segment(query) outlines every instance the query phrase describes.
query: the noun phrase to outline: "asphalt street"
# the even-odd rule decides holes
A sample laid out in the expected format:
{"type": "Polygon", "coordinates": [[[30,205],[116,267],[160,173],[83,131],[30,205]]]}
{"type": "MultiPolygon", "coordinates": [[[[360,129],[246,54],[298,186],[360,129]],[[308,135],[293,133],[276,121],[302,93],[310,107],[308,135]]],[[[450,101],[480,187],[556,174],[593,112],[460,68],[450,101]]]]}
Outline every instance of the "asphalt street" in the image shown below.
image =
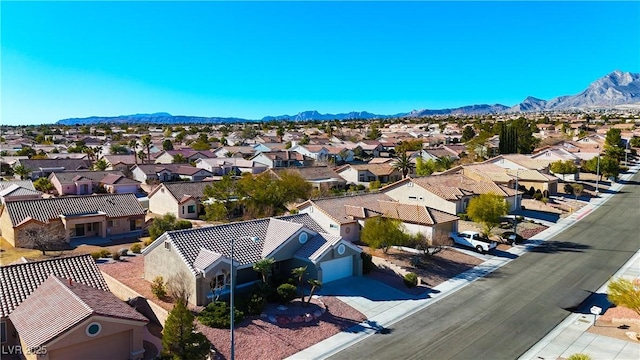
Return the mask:
{"type": "Polygon", "coordinates": [[[333,356],[336,359],[516,359],[531,347],[576,309],[631,257],[640,247],[640,172],[611,199],[566,230],[508,264],[394,325],[383,333],[370,336],[333,356]]]}

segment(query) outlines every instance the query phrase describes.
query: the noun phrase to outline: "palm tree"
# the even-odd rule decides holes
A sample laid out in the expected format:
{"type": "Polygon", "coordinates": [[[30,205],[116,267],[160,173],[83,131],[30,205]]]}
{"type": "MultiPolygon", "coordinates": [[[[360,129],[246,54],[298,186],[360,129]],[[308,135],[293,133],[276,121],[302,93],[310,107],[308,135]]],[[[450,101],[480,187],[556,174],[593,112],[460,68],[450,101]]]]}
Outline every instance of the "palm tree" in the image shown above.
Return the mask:
{"type": "Polygon", "coordinates": [[[145,148],[147,152],[147,162],[150,163],[151,163],[150,154],[150,148],[152,144],[151,137],[150,135],[144,135],[141,139],[141,144],[144,150],[145,148]]]}
{"type": "Polygon", "coordinates": [[[137,160],[136,151],[138,146],[137,141],[137,139],[131,139],[130,141],[129,139],[128,145],[133,153],[134,155],[134,162],[136,166],[137,164],[137,160]]]}
{"type": "Polygon", "coordinates": [[[95,152],[93,148],[89,147],[85,147],[82,151],[84,153],[85,153],[90,161],[93,161],[95,156],[95,152]]]}
{"type": "Polygon", "coordinates": [[[302,288],[302,284],[303,278],[306,273],[307,269],[307,266],[303,266],[305,267],[301,267],[295,268],[291,270],[291,274],[295,276],[297,281],[298,287],[298,288],[301,292],[301,298],[304,303],[304,291],[302,288]]]}
{"type": "Polygon", "coordinates": [[[101,146],[97,146],[94,148],[95,156],[96,154],[96,159],[99,159],[101,156],[103,149],[103,147],[101,146]]]}
{"type": "Polygon", "coordinates": [[[443,157],[439,157],[436,161],[437,166],[440,171],[442,171],[450,169],[453,164],[453,160],[450,157],[446,156],[441,156],[443,157]]]}
{"type": "Polygon", "coordinates": [[[314,291],[322,286],[322,283],[316,279],[310,279],[308,282],[311,286],[310,294],[309,295],[306,304],[304,303],[304,297],[303,300],[303,304],[305,304],[304,306],[308,306],[312,298],[314,291]]]}
{"type": "Polygon", "coordinates": [[[137,157],[141,160],[142,163],[144,163],[144,160],[146,156],[143,150],[142,150],[137,153],[137,157]]]}
{"type": "Polygon", "coordinates": [[[32,170],[22,165],[18,165],[14,167],[13,171],[16,175],[20,176],[20,179],[23,180],[31,171],[32,170]]]}
{"type": "Polygon", "coordinates": [[[253,264],[253,269],[258,272],[261,273],[263,282],[265,284],[267,284],[267,279],[269,274],[271,273],[272,267],[275,262],[276,261],[272,258],[265,258],[267,259],[262,259],[258,261],[253,264]]]}
{"type": "Polygon", "coordinates": [[[103,158],[94,163],[93,166],[94,170],[103,171],[107,169],[108,165],[107,161],[103,158]]]}
{"type": "Polygon", "coordinates": [[[408,174],[414,166],[411,161],[410,157],[408,156],[406,152],[402,152],[397,158],[396,156],[396,160],[393,164],[393,168],[402,172],[403,176],[403,178],[406,178],[408,174]]]}
{"type": "Polygon", "coordinates": [[[174,155],[172,161],[172,163],[186,163],[187,161],[187,160],[184,156],[184,155],[177,153],[179,154],[174,155]]]}

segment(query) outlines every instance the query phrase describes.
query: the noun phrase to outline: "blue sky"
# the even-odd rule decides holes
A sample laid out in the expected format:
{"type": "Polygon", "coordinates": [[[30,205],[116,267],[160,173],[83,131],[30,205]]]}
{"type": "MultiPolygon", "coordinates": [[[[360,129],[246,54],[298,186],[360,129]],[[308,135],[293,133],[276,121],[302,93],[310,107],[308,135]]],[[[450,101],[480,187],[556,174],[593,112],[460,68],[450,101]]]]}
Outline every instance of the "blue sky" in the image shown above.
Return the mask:
{"type": "Polygon", "coordinates": [[[308,109],[328,113],[355,111],[391,114],[426,108],[441,108],[483,103],[514,105],[529,95],[544,99],[580,92],[592,81],[617,69],[640,73],[640,2],[188,2],[1,2],[1,124],[27,124],[50,123],[64,118],[162,112],[180,115],[237,117],[257,119],[267,115],[295,114],[308,109]]]}

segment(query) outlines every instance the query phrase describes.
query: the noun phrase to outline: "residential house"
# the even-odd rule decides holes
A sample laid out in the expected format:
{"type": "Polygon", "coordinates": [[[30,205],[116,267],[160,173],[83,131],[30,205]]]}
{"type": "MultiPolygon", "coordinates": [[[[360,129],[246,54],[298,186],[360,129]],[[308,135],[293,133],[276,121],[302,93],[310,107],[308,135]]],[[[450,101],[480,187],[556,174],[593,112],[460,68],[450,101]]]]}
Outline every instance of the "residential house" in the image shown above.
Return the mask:
{"type": "Polygon", "coordinates": [[[257,154],[249,159],[257,163],[263,164],[269,168],[291,167],[314,166],[314,159],[296,152],[287,150],[287,151],[266,152],[257,154]]]}
{"type": "Polygon", "coordinates": [[[449,160],[456,161],[460,159],[460,158],[456,152],[448,149],[444,146],[439,146],[441,147],[423,149],[419,152],[421,157],[425,160],[431,160],[436,161],[441,158],[445,157],[451,159],[449,160]]]}
{"type": "Polygon", "coordinates": [[[16,161],[14,166],[21,165],[30,170],[28,177],[33,180],[43,177],[49,176],[52,172],[59,171],[70,171],[87,170],[91,169],[92,165],[91,161],[83,159],[20,159],[16,161]]]}
{"type": "Polygon", "coordinates": [[[0,234],[14,247],[29,247],[29,241],[26,237],[25,230],[34,229],[41,229],[51,236],[63,238],[67,241],[80,241],[86,237],[94,237],[107,238],[113,236],[140,236],[144,222],[145,211],[133,193],[115,194],[80,196],[76,196],[7,202],[0,210],[0,234]]]}
{"type": "Polygon", "coordinates": [[[288,277],[294,267],[307,266],[308,278],[326,283],[349,276],[361,276],[362,270],[361,249],[338,236],[328,234],[307,214],[258,219],[185,230],[166,232],[143,250],[145,266],[144,278],[150,281],[159,276],[169,279],[176,274],[188,274],[188,286],[193,289],[188,300],[195,305],[205,305],[219,296],[227,295],[229,290],[232,261],[235,267],[235,278],[237,289],[243,289],[259,281],[260,274],[251,268],[255,262],[262,259],[271,258],[275,260],[274,272],[288,277]],[[232,245],[234,250],[232,259],[231,253],[232,245]]]}
{"type": "Polygon", "coordinates": [[[124,172],[128,172],[132,166],[136,165],[143,162],[139,159],[137,159],[135,155],[106,155],[102,158],[104,158],[108,165],[107,170],[116,170],[124,172]]]}
{"type": "Polygon", "coordinates": [[[213,158],[217,157],[213,152],[208,150],[204,151],[198,151],[191,149],[181,149],[177,150],[164,150],[159,152],[154,155],[154,162],[157,164],[170,164],[174,163],[174,158],[176,155],[180,155],[184,158],[186,162],[191,162],[203,158],[213,158]]]}
{"type": "Polygon", "coordinates": [[[419,177],[413,178],[409,177],[385,187],[379,190],[398,202],[409,204],[423,204],[435,209],[454,215],[465,212],[471,198],[480,194],[493,193],[504,197],[511,205],[511,210],[515,210],[516,202],[516,191],[506,186],[497,184],[491,181],[479,181],[462,174],[454,174],[452,175],[443,175],[419,177]]]}
{"type": "Polygon", "coordinates": [[[388,163],[381,163],[379,164],[348,164],[340,167],[335,170],[337,173],[349,183],[367,186],[374,181],[378,181],[383,184],[400,180],[402,178],[402,174],[399,170],[394,168],[392,164],[388,163]]]}
{"type": "Polygon", "coordinates": [[[30,261],[0,267],[0,282],[2,287],[0,328],[3,347],[20,345],[22,349],[31,349],[33,354],[23,354],[26,359],[40,359],[51,360],[75,358],[80,359],[142,359],[144,354],[143,341],[143,329],[149,320],[111,293],[93,258],[89,254],[38,261],[30,261]]]}
{"type": "Polygon", "coordinates": [[[381,153],[385,151],[383,145],[377,140],[360,140],[357,144],[361,149],[364,154],[368,157],[379,157],[381,153]]]}
{"type": "Polygon", "coordinates": [[[114,170],[109,171],[82,171],[54,172],[49,175],[49,179],[58,195],[89,195],[97,192],[99,187],[102,186],[106,192],[113,193],[137,193],[140,188],[140,182],[126,178],[120,171],[114,170]]]}
{"type": "Polygon", "coordinates": [[[552,195],[557,194],[558,179],[554,176],[543,173],[539,170],[521,169],[506,169],[491,163],[485,164],[472,164],[460,166],[441,173],[443,175],[459,174],[461,173],[468,177],[478,181],[491,181],[499,185],[515,189],[516,178],[517,179],[519,188],[524,187],[528,189],[532,187],[536,190],[545,191],[552,195]]]}
{"type": "Polygon", "coordinates": [[[38,199],[42,198],[42,193],[36,190],[31,180],[17,180],[15,181],[0,181],[0,203],[4,204],[5,202],[14,201],[20,201],[25,200],[38,199]]]}
{"type": "Polygon", "coordinates": [[[289,150],[303,155],[313,159],[318,162],[328,162],[330,152],[325,146],[321,145],[295,145],[289,150]]]}
{"type": "Polygon", "coordinates": [[[233,157],[250,158],[256,154],[256,149],[252,146],[224,146],[212,151],[216,158],[217,157],[225,158],[228,157],[233,157]]]}
{"type": "Polygon", "coordinates": [[[188,164],[140,164],[134,166],[131,170],[133,178],[139,182],[146,183],[174,181],[182,179],[192,181],[201,181],[204,179],[213,175],[212,173],[204,169],[195,167],[188,164]]]}
{"type": "Polygon", "coordinates": [[[149,201],[149,211],[158,215],[173,214],[176,218],[185,219],[197,219],[204,212],[202,201],[204,198],[204,188],[212,183],[204,180],[194,182],[165,182],[155,187],[148,195],[149,201]]]}
{"type": "Polygon", "coordinates": [[[314,166],[312,167],[277,168],[268,170],[274,175],[279,178],[283,172],[291,172],[299,175],[308,182],[316,189],[323,191],[334,189],[342,189],[346,187],[346,181],[332,169],[326,166],[314,166]]]}
{"type": "Polygon", "coordinates": [[[215,176],[222,176],[227,174],[238,175],[243,173],[258,174],[268,169],[265,165],[257,163],[251,160],[247,160],[237,157],[229,157],[231,158],[223,157],[225,158],[201,159],[195,160],[195,166],[206,170],[210,172],[215,176]]]}

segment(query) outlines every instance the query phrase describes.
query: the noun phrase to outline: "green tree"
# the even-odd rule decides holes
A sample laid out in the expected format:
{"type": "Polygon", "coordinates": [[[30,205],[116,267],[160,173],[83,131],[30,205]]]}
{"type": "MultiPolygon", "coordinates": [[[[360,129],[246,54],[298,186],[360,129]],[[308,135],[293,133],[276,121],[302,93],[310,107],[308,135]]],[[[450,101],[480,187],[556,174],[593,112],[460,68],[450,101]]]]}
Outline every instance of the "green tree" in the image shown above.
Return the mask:
{"type": "Polygon", "coordinates": [[[147,158],[147,162],[150,163],[151,163],[150,153],[150,149],[152,145],[151,135],[143,135],[141,139],[141,144],[143,149],[146,149],[147,158]]]}
{"type": "Polygon", "coordinates": [[[312,297],[316,289],[319,289],[322,285],[322,284],[319,280],[315,279],[312,279],[308,280],[308,282],[311,286],[310,292],[307,300],[306,303],[302,303],[305,305],[303,306],[308,306],[310,303],[312,299],[312,297]]]}
{"type": "Polygon", "coordinates": [[[371,248],[378,249],[382,249],[386,254],[391,246],[404,245],[410,237],[402,231],[400,227],[401,222],[398,220],[380,217],[374,217],[366,220],[363,228],[361,232],[361,241],[371,248]]]}
{"type": "Polygon", "coordinates": [[[501,218],[509,212],[509,204],[502,196],[491,193],[486,194],[482,194],[471,199],[467,208],[467,214],[473,221],[482,224],[484,233],[486,236],[490,236],[493,228],[500,224],[501,218]]]}
{"type": "Polygon", "coordinates": [[[367,139],[374,140],[380,138],[381,134],[381,133],[378,129],[378,127],[376,123],[371,123],[370,131],[367,134],[367,139]]]}
{"type": "Polygon", "coordinates": [[[177,154],[175,154],[172,159],[172,163],[187,163],[187,160],[184,155],[183,155],[179,153],[177,154]]]}
{"type": "Polygon", "coordinates": [[[291,274],[295,277],[298,293],[301,294],[301,301],[304,302],[304,289],[302,288],[303,280],[304,277],[307,272],[307,266],[302,266],[304,267],[298,267],[291,270],[291,274]]]}
{"type": "Polygon", "coordinates": [[[305,133],[298,143],[300,145],[308,145],[310,143],[310,139],[308,135],[306,134],[305,133]]]}
{"type": "Polygon", "coordinates": [[[413,163],[412,163],[410,158],[407,154],[406,152],[401,152],[396,158],[396,159],[392,165],[394,169],[395,169],[401,172],[403,176],[403,178],[406,178],[408,174],[411,170],[413,167],[413,163]]]}
{"type": "Polygon", "coordinates": [[[42,192],[47,193],[52,190],[53,190],[54,186],[53,185],[49,179],[44,177],[36,180],[33,183],[35,189],[42,192]]]}
{"type": "Polygon", "coordinates": [[[575,197],[576,201],[577,200],[584,190],[584,186],[581,184],[575,183],[577,184],[572,184],[572,192],[575,197]]]}
{"type": "Polygon", "coordinates": [[[173,142],[169,139],[165,139],[162,143],[162,147],[164,151],[174,150],[173,142]]]}
{"type": "Polygon", "coordinates": [[[210,150],[211,146],[208,141],[203,141],[200,139],[198,139],[198,140],[194,142],[189,146],[193,149],[197,151],[203,151],[210,150]]]}
{"type": "Polygon", "coordinates": [[[102,171],[106,170],[109,166],[108,162],[103,158],[99,159],[101,160],[96,161],[93,165],[93,169],[98,171],[102,171]]]}
{"type": "Polygon", "coordinates": [[[620,165],[618,159],[609,156],[605,156],[600,158],[600,174],[605,176],[606,178],[611,177],[617,178],[619,174],[620,170],[620,165]]]}
{"type": "Polygon", "coordinates": [[[245,195],[242,190],[229,174],[223,176],[221,180],[212,183],[204,188],[203,192],[204,196],[208,198],[209,204],[205,205],[205,212],[204,219],[210,221],[219,221],[224,220],[229,221],[233,216],[234,210],[241,205],[241,202],[245,195]]]}
{"type": "Polygon", "coordinates": [[[416,160],[416,174],[419,176],[426,176],[430,175],[434,172],[436,171],[436,163],[433,159],[429,159],[425,161],[424,161],[422,157],[418,157],[416,160]]]}
{"type": "Polygon", "coordinates": [[[640,282],[636,281],[632,281],[624,278],[618,278],[610,281],[608,285],[607,296],[609,301],[617,306],[622,306],[630,309],[640,315],[640,282]]]}
{"type": "Polygon", "coordinates": [[[417,151],[422,149],[424,144],[422,140],[418,139],[411,139],[413,140],[409,140],[403,141],[395,147],[395,152],[399,154],[400,153],[412,151],[417,151]]]}
{"type": "Polygon", "coordinates": [[[138,147],[137,140],[138,139],[131,139],[130,141],[129,139],[128,145],[132,154],[134,155],[134,162],[136,166],[137,164],[138,156],[135,155],[137,154],[136,152],[138,147]]]}
{"type": "Polygon", "coordinates": [[[175,304],[173,308],[169,313],[164,326],[162,340],[163,350],[163,354],[175,360],[202,360],[207,359],[210,351],[211,345],[207,338],[201,333],[196,331],[196,327],[194,323],[194,317],[190,310],[186,307],[186,301],[180,300],[175,304]]]}
{"type": "Polygon", "coordinates": [[[172,214],[168,213],[161,217],[155,218],[152,223],[149,227],[149,234],[152,241],[160,237],[163,233],[167,231],[187,229],[191,228],[192,226],[191,222],[184,220],[179,220],[172,214]]]}
{"type": "Polygon", "coordinates": [[[130,153],[126,146],[119,144],[112,144],[109,149],[110,153],[114,155],[122,155],[130,153]]]}
{"type": "Polygon", "coordinates": [[[31,169],[28,168],[23,165],[17,165],[13,168],[13,172],[14,174],[19,176],[21,180],[24,180],[27,175],[31,172],[31,169]]]}
{"type": "Polygon", "coordinates": [[[244,176],[239,180],[238,184],[242,191],[246,196],[244,202],[249,216],[258,217],[272,216],[287,210],[285,205],[295,201],[309,198],[312,190],[312,185],[305,180],[296,172],[286,171],[279,174],[279,178],[273,177],[266,173],[255,176],[248,174],[244,176]]]}
{"type": "Polygon", "coordinates": [[[436,166],[439,171],[443,171],[447,170],[451,168],[453,164],[453,160],[450,157],[446,156],[441,156],[443,157],[439,157],[436,161],[436,166]]]}
{"type": "Polygon", "coordinates": [[[462,142],[466,142],[474,138],[476,134],[476,133],[472,126],[471,126],[468,125],[464,127],[463,132],[461,139],[462,142]]]}
{"type": "Polygon", "coordinates": [[[256,261],[253,265],[253,269],[261,274],[263,283],[267,284],[268,277],[272,270],[275,260],[272,258],[267,258],[256,261]]]}
{"type": "Polygon", "coordinates": [[[611,128],[606,134],[604,148],[605,152],[605,156],[615,159],[619,161],[624,158],[624,149],[623,142],[621,136],[621,130],[616,128],[611,128]]]}
{"type": "Polygon", "coordinates": [[[551,163],[550,168],[551,172],[555,173],[556,174],[561,174],[564,181],[564,175],[567,174],[575,174],[577,171],[577,167],[574,163],[574,162],[570,160],[562,161],[560,160],[555,162],[551,163]]]}

